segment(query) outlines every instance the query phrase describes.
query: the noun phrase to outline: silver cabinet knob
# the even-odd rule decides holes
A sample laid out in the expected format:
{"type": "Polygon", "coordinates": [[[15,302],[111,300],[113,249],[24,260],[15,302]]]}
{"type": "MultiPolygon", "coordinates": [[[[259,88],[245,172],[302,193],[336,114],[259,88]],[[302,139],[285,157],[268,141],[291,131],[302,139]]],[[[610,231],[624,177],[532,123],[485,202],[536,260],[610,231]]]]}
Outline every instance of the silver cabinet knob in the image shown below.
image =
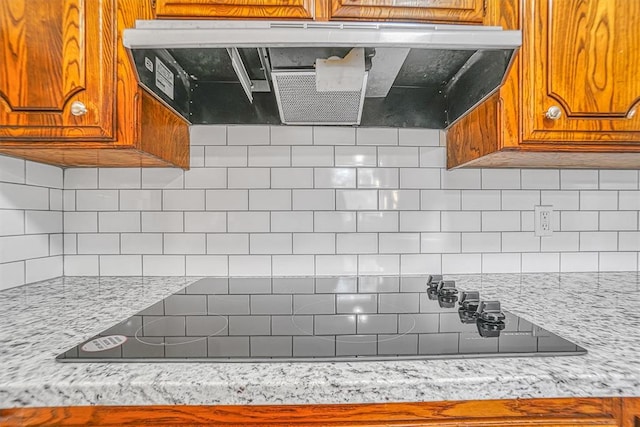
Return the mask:
{"type": "Polygon", "coordinates": [[[71,105],[71,114],[75,116],[81,116],[87,113],[87,108],[84,103],[83,103],[79,101],[74,101],[71,105]]]}
{"type": "Polygon", "coordinates": [[[545,117],[552,120],[557,120],[561,117],[562,113],[562,110],[557,106],[551,106],[547,111],[545,114],[545,117]]]}

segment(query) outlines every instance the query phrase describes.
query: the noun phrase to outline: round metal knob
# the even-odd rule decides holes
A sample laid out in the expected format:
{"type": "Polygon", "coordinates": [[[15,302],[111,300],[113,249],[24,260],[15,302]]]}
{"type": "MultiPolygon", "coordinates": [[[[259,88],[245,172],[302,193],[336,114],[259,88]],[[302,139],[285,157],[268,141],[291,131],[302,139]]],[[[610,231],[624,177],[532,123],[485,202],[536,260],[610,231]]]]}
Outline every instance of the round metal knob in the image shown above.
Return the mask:
{"type": "Polygon", "coordinates": [[[551,106],[547,111],[545,114],[545,117],[552,120],[557,120],[561,117],[562,113],[562,110],[557,106],[551,106]]]}
{"type": "Polygon", "coordinates": [[[71,105],[71,114],[75,116],[81,116],[87,113],[87,108],[84,103],[83,103],[79,101],[74,101],[71,105]]]}

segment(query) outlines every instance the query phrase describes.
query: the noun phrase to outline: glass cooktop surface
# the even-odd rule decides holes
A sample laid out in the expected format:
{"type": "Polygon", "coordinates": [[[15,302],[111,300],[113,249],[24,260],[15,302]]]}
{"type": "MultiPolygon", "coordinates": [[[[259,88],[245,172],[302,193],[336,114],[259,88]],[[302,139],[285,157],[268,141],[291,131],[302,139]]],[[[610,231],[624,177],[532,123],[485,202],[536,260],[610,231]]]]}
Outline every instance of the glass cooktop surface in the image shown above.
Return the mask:
{"type": "Polygon", "coordinates": [[[586,354],[586,350],[503,309],[499,301],[483,299],[479,292],[458,290],[453,281],[443,280],[441,276],[351,276],[347,277],[297,278],[207,278],[197,281],[58,356],[57,360],[63,362],[182,362],[187,361],[212,362],[337,361],[537,356],[560,356],[586,354]]]}

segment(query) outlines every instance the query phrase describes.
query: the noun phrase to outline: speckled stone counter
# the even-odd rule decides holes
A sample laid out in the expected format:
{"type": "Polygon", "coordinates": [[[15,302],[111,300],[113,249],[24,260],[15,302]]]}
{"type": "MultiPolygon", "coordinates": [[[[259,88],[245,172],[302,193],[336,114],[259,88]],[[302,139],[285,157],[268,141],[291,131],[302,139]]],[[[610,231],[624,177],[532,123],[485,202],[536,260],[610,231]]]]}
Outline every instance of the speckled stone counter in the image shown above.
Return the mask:
{"type": "Polygon", "coordinates": [[[311,363],[64,363],[53,361],[56,355],[196,280],[191,278],[61,278],[0,292],[0,407],[76,405],[215,404],[276,404],[343,403],[586,396],[640,396],[640,276],[636,271],[631,273],[495,275],[445,276],[457,280],[461,289],[479,289],[485,297],[501,299],[503,308],[566,338],[587,349],[589,354],[581,356],[403,361],[311,363]]]}

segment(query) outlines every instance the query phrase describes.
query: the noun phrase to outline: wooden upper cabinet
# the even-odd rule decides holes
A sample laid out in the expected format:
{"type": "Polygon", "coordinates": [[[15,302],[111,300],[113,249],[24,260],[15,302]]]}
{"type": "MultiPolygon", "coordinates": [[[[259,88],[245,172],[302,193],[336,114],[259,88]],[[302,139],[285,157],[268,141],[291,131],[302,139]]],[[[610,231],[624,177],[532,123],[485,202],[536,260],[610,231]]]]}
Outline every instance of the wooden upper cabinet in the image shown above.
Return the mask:
{"type": "Polygon", "coordinates": [[[459,23],[482,24],[484,17],[484,6],[485,0],[330,0],[330,19],[356,19],[377,21],[381,20],[442,22],[459,23]]]}
{"type": "Polygon", "coordinates": [[[526,47],[523,62],[523,142],[615,143],[640,139],[640,93],[640,2],[625,0],[539,0],[525,2],[524,19],[524,42],[526,47]],[[548,118],[545,113],[555,111],[560,117],[548,118]]]}
{"type": "Polygon", "coordinates": [[[86,140],[108,139],[114,137],[114,106],[112,101],[115,85],[115,74],[113,70],[115,58],[115,48],[114,9],[111,1],[71,0],[2,0],[0,4],[0,59],[3,64],[0,68],[0,138],[44,137],[51,140],[74,138],[86,140]]]}
{"type": "Polygon", "coordinates": [[[276,20],[283,19],[312,19],[314,15],[313,9],[315,0],[156,0],[156,16],[160,18],[182,17],[201,18],[235,18],[242,19],[259,18],[276,20]]]}

